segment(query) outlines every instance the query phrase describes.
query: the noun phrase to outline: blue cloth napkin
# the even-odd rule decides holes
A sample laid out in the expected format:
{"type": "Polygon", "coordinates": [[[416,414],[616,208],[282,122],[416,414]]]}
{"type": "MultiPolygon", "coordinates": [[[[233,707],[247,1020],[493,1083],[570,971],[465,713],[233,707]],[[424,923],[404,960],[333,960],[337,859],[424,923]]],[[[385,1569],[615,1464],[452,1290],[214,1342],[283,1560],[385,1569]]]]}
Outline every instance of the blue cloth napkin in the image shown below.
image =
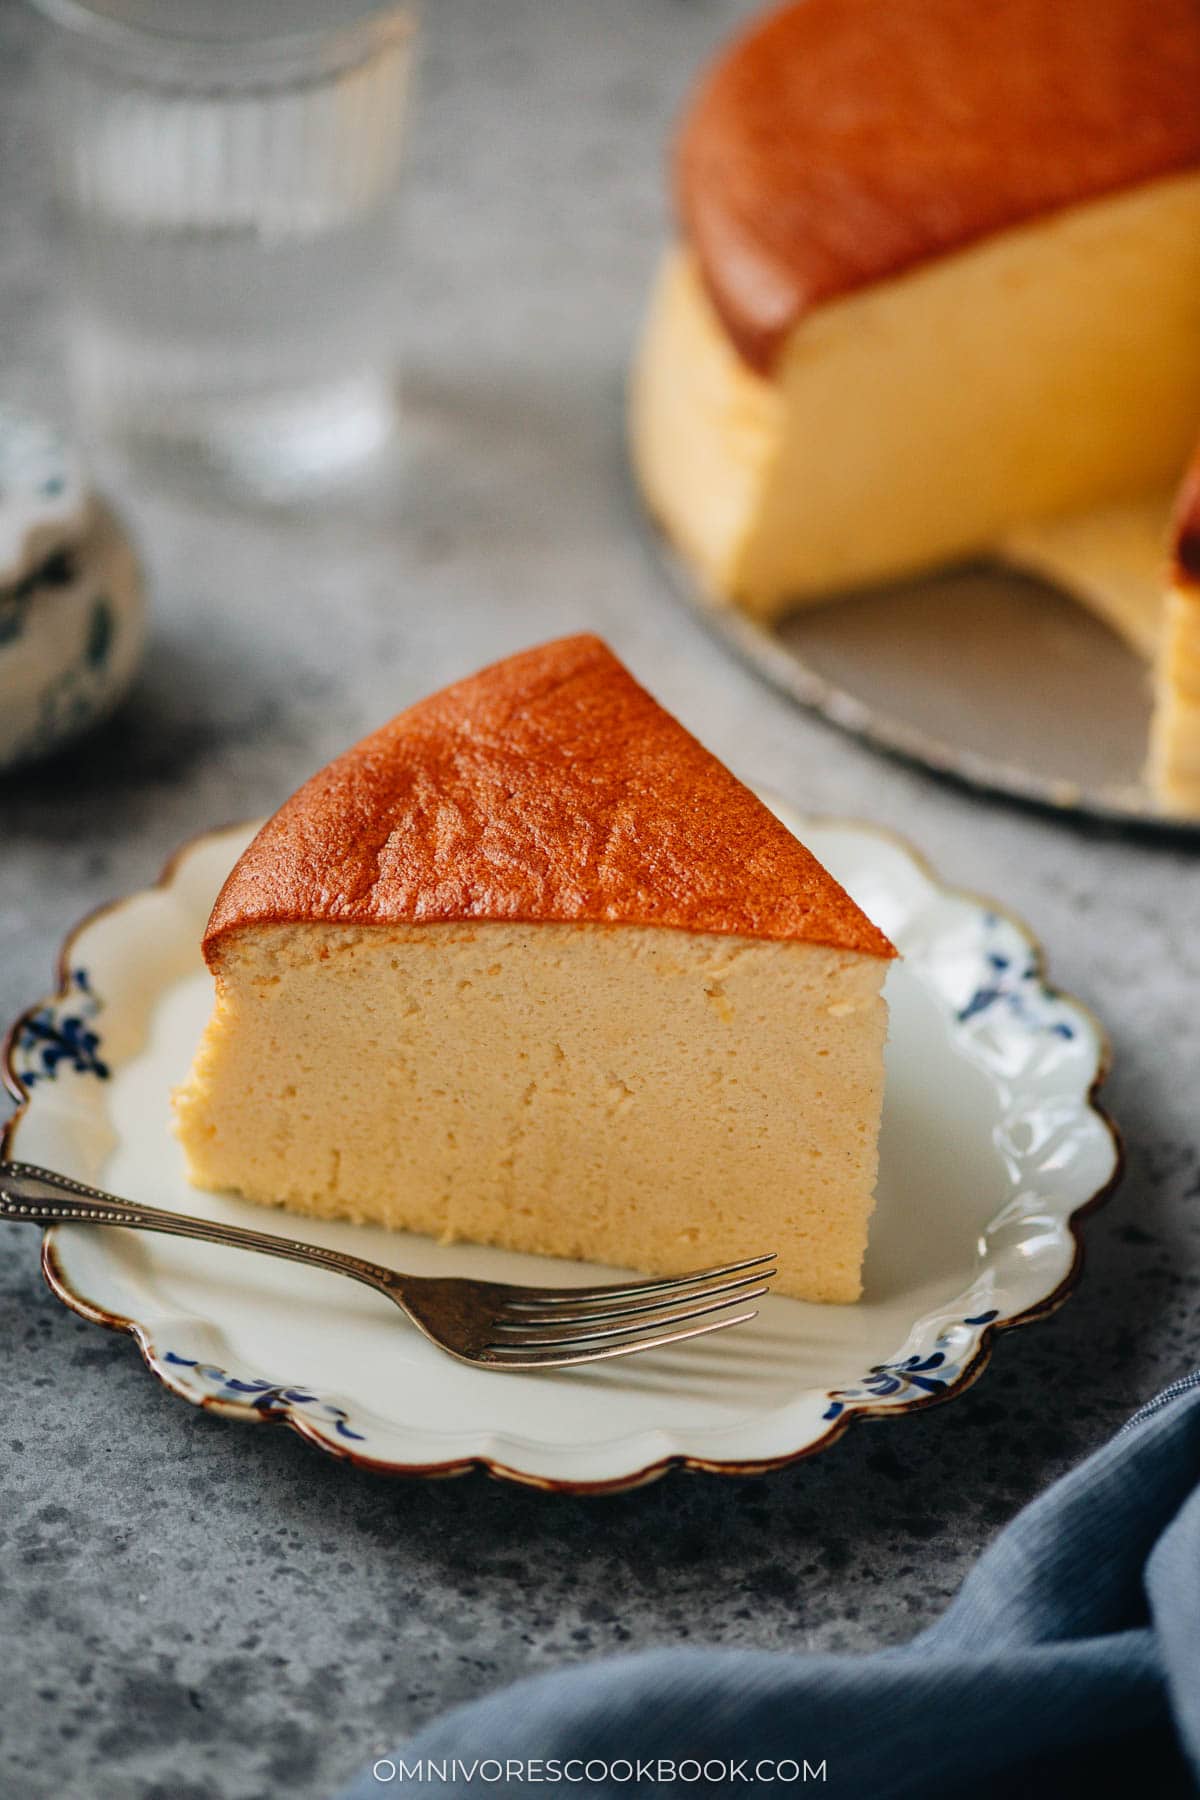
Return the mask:
{"type": "Polygon", "coordinates": [[[1200,1785],[1200,1370],[1169,1387],[1131,1419],[1115,1439],[1019,1514],[986,1552],[943,1617],[907,1645],[871,1655],[799,1655],[733,1650],[668,1650],[609,1659],[526,1681],[449,1713],[358,1776],[343,1800],[372,1800],[403,1789],[463,1796],[551,1787],[566,1795],[604,1796],[821,1792],[867,1800],[996,1795],[1138,1794],[1153,1800],[1194,1793],[1200,1785]]]}

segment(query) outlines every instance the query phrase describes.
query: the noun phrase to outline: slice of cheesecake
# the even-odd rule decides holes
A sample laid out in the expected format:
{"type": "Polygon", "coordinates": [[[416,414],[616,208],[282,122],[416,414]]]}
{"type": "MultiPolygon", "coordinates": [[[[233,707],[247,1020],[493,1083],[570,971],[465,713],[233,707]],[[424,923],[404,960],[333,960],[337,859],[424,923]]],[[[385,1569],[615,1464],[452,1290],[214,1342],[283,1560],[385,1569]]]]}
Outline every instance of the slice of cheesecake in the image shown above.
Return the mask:
{"type": "Polygon", "coordinates": [[[257,835],[218,896],[202,948],[216,979],[216,1009],[175,1107],[191,1180],[299,1211],[669,1274],[772,1250],[779,1256],[779,1291],[816,1301],[857,1298],[876,1173],[886,1014],[880,987],[894,950],[830,875],[764,805],[647,694],[596,637],[577,636],[518,655],[415,705],[311,779],[257,835]]]}
{"type": "Polygon", "coordinates": [[[649,506],[710,589],[762,615],[984,551],[1027,523],[1135,499],[1178,480],[1200,415],[1200,6],[1188,0],[801,0],[756,22],[703,79],[683,122],[674,166],[680,241],[667,255],[651,307],[632,389],[632,451],[649,506]]]}
{"type": "Polygon", "coordinates": [[[1167,810],[1193,817],[1200,815],[1200,453],[1198,449],[1180,491],[1175,512],[1165,606],[1157,665],[1157,698],[1151,737],[1150,772],[1153,785],[1167,810]]]}

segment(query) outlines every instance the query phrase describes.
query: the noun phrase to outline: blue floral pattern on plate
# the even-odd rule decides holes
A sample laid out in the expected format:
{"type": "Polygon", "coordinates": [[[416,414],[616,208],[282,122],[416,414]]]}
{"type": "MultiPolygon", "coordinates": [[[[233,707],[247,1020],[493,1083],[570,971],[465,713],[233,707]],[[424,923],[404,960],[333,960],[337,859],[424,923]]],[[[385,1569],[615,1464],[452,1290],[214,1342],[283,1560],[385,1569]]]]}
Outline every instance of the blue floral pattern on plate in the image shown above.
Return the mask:
{"type": "MultiPolygon", "coordinates": [[[[977,1342],[973,1341],[967,1358],[947,1359],[947,1348],[952,1342],[951,1332],[942,1332],[936,1340],[937,1349],[924,1356],[913,1354],[899,1360],[873,1365],[857,1386],[831,1391],[823,1419],[832,1422],[843,1416],[850,1401],[893,1402],[902,1403],[945,1395],[958,1380],[977,1349],[977,1342]]],[[[976,1329],[989,1325],[999,1317],[998,1311],[994,1309],[963,1318],[963,1326],[976,1329]]]]}
{"type": "Polygon", "coordinates": [[[104,1004],[93,989],[87,969],[79,966],[71,971],[65,994],[45,1004],[24,1018],[14,1046],[14,1067],[25,1088],[56,1079],[63,1067],[107,1081],[110,1069],[100,1055],[101,1039],[94,1023],[104,1004]]]}
{"type": "Polygon", "coordinates": [[[969,998],[956,1012],[957,1023],[964,1024],[1002,1006],[1026,1028],[1048,1032],[1068,1042],[1077,1036],[1077,1026],[1065,1017],[1057,1016],[1054,1007],[1055,996],[1045,986],[1037,957],[1024,945],[1021,955],[1014,955],[1008,944],[1013,928],[1010,922],[990,910],[982,918],[985,937],[982,958],[985,974],[969,998]]]}
{"type": "Polygon", "coordinates": [[[364,1442],[366,1435],[351,1428],[347,1411],[300,1386],[269,1381],[264,1379],[235,1377],[222,1369],[167,1349],[161,1359],[164,1364],[193,1371],[194,1379],[203,1385],[211,1397],[248,1404],[264,1416],[287,1416],[294,1407],[308,1409],[310,1414],[332,1423],[338,1436],[349,1441],[364,1442]]]}

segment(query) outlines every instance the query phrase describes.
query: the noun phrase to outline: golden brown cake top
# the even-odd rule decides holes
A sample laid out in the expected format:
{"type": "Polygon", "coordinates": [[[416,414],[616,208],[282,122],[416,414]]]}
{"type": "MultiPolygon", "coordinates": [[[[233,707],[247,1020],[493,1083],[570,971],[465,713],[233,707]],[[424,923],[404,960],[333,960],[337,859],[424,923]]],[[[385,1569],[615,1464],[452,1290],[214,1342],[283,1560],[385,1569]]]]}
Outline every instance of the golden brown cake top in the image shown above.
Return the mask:
{"type": "Polygon", "coordinates": [[[1200,164],[1200,0],[801,0],[754,23],[705,76],[683,121],[676,162],[677,199],[683,231],[696,253],[704,283],[733,342],[749,365],[768,370],[790,329],[810,309],[1021,222],[1200,164]]]}
{"type": "Polygon", "coordinates": [[[380,925],[493,920],[625,924],[820,944],[889,958],[893,948],[828,873],[761,801],[644,691],[597,637],[581,634],[515,655],[420,702],[341,756],[302,787],[259,832],[230,875],[215,905],[203,944],[211,963],[225,937],[255,925],[316,922],[380,925]]]}
{"type": "Polygon", "coordinates": [[[1174,579],[1177,585],[1192,587],[1200,585],[1200,446],[1198,444],[1177,494],[1173,513],[1171,542],[1174,579]]]}

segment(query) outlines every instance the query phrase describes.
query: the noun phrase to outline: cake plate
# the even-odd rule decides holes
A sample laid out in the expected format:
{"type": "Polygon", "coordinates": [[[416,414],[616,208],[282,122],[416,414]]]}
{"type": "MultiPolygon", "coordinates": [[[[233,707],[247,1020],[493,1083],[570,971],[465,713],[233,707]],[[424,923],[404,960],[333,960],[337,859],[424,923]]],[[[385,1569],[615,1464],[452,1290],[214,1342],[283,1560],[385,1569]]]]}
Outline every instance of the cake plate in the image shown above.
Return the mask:
{"type": "MultiPolygon", "coordinates": [[[[45,1234],[43,1268],[54,1293],[82,1317],[132,1334],[150,1370],[173,1394],[232,1420],[285,1423],[321,1450],[375,1471],[431,1476],[478,1470],[547,1491],[600,1494],[635,1487],[675,1468],[726,1475],[761,1473],[827,1448],[857,1419],[896,1419],[962,1393],[985,1368],[996,1332],[1049,1314],[1068,1294],[1080,1270],[1079,1220],[1117,1178],[1119,1141],[1094,1096],[1108,1064],[1104,1033],[1084,1007],[1046,985],[1033,939],[995,905],[946,889],[903,842],[865,825],[803,818],[768,800],[903,952],[886,979],[891,1021],[878,1198],[860,1304],[826,1307],[769,1295],[754,1322],[714,1338],[579,1370],[499,1376],[451,1361],[402,1321],[386,1298],[317,1270],[223,1248],[105,1227],[58,1225],[45,1234]]],[[[144,1202],[287,1233],[290,1218],[188,1187],[170,1121],[170,1090],[185,1076],[213,998],[198,946],[212,900],[251,832],[241,827],[199,837],[170,863],[159,884],[88,919],[67,940],[57,994],[15,1022],[4,1057],[8,1085],[22,1105],[6,1130],[2,1151],[144,1202]]],[[[413,1271],[557,1284],[613,1279],[602,1269],[306,1218],[303,1236],[413,1271]]]]}
{"type": "Polygon", "coordinates": [[[1055,810],[1184,837],[1200,835],[1200,818],[1163,812],[1144,780],[1152,702],[1146,665],[1110,628],[1050,582],[1003,565],[979,563],[841,597],[827,605],[805,608],[775,623],[758,620],[708,591],[656,527],[649,523],[656,557],[672,589],[718,638],[789,698],[878,749],[973,786],[1055,810]]]}

